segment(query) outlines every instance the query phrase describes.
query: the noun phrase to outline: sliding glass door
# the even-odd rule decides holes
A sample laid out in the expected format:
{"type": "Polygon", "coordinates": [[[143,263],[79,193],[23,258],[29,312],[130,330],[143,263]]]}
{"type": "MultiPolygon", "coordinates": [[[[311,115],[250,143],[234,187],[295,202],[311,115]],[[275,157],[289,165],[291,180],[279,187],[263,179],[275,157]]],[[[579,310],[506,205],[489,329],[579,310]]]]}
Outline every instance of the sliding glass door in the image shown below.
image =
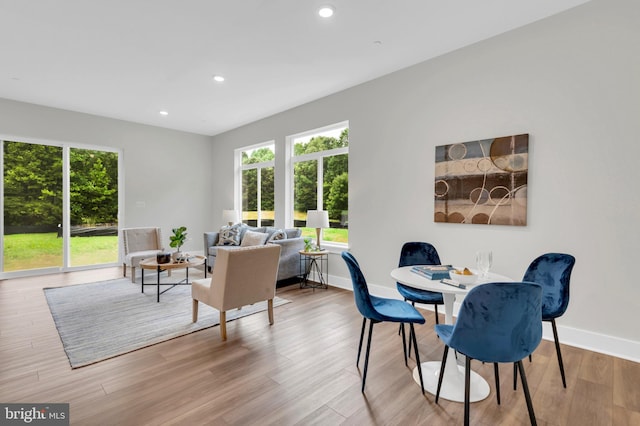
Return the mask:
{"type": "Polygon", "coordinates": [[[4,140],[2,146],[2,199],[3,209],[2,273],[34,273],[105,264],[115,264],[118,259],[118,152],[4,140]]]}
{"type": "Polygon", "coordinates": [[[82,266],[118,262],[118,226],[117,222],[118,210],[118,154],[115,152],[70,148],[69,194],[70,208],[70,266],[82,266]]]}
{"type": "Polygon", "coordinates": [[[3,272],[50,268],[61,268],[63,264],[63,241],[60,234],[62,222],[62,198],[63,148],[59,147],[11,141],[3,141],[3,171],[4,231],[3,272]]]}

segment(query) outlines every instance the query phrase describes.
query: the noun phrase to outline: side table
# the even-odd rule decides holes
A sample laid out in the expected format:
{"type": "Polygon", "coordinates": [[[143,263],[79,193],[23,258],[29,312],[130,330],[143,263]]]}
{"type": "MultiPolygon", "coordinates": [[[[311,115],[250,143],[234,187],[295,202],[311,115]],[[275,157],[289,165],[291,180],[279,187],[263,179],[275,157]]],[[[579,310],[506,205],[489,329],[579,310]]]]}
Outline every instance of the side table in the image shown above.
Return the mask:
{"type": "Polygon", "coordinates": [[[300,275],[301,279],[300,284],[300,288],[319,288],[328,289],[328,250],[308,251],[300,250],[300,275]]]}

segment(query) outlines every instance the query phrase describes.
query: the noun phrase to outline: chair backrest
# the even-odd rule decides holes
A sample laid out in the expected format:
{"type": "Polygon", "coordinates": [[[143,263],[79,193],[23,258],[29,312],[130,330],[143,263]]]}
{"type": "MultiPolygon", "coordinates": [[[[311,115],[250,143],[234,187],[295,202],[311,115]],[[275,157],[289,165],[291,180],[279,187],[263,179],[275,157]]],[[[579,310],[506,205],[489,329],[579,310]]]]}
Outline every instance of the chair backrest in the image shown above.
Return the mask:
{"type": "Polygon", "coordinates": [[[273,299],[275,295],[280,251],[280,246],[273,244],[266,245],[229,248],[219,247],[210,287],[212,306],[222,311],[237,308],[260,301],[273,299]]]}
{"type": "Polygon", "coordinates": [[[357,308],[363,317],[376,320],[379,316],[373,306],[366,281],[357,261],[353,255],[346,251],[344,251],[340,254],[345,261],[350,272],[353,288],[354,297],[357,308]]]}
{"type": "Polygon", "coordinates": [[[124,255],[135,252],[151,250],[163,250],[161,233],[161,229],[156,227],[150,227],[146,228],[122,228],[124,255]]]}
{"type": "Polygon", "coordinates": [[[503,283],[488,283],[472,288],[463,301],[451,337],[450,346],[471,358],[486,362],[516,362],[531,354],[539,344],[542,336],[541,303],[542,288],[539,284],[523,282],[507,282],[503,283]]]}
{"type": "Polygon", "coordinates": [[[542,286],[543,291],[542,302],[542,320],[549,320],[563,315],[567,308],[569,301],[569,287],[571,274],[575,263],[575,259],[572,255],[560,253],[548,253],[540,256],[531,263],[524,275],[523,281],[534,282],[542,286]]]}
{"type": "Polygon", "coordinates": [[[441,263],[437,250],[432,244],[424,242],[407,242],[402,246],[399,263],[398,267],[417,265],[440,265],[441,263]]]}

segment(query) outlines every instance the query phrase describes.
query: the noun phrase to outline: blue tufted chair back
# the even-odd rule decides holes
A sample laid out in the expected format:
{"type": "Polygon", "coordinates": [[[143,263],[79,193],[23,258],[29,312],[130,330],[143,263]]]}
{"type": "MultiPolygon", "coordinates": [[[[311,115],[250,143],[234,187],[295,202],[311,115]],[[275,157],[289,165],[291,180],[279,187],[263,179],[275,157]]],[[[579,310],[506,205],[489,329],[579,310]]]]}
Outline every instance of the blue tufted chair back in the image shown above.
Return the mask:
{"type": "Polygon", "coordinates": [[[542,320],[549,320],[560,317],[566,311],[569,301],[569,288],[571,273],[575,263],[575,259],[572,255],[560,253],[548,253],[540,256],[531,263],[524,275],[523,281],[534,282],[542,286],[543,291],[542,302],[542,320]]]}
{"type": "Polygon", "coordinates": [[[351,276],[355,301],[357,308],[363,317],[377,321],[381,320],[380,316],[373,306],[366,281],[357,261],[351,253],[344,251],[341,254],[348,267],[351,276]]]}
{"type": "Polygon", "coordinates": [[[516,282],[482,284],[473,288],[464,299],[450,337],[449,346],[470,357],[485,362],[517,362],[532,353],[540,343],[542,335],[541,306],[542,288],[534,283],[516,282]]]}
{"type": "Polygon", "coordinates": [[[432,244],[424,242],[407,242],[402,247],[400,256],[399,267],[417,265],[440,265],[441,263],[437,250],[432,244]]]}

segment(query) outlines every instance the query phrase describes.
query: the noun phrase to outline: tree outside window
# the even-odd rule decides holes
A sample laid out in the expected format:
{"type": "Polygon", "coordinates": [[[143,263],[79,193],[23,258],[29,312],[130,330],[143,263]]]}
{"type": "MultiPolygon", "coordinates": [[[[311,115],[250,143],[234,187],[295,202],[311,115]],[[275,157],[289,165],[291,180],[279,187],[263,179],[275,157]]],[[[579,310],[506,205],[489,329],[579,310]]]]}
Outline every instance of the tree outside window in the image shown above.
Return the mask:
{"type": "Polygon", "coordinates": [[[323,242],[348,244],[348,127],[342,126],[294,137],[293,142],[293,214],[294,226],[303,228],[303,235],[315,238],[315,229],[306,228],[306,215],[308,210],[328,210],[331,228],[323,230],[323,242]]]}
{"type": "Polygon", "coordinates": [[[246,149],[241,152],[242,164],[242,181],[241,185],[242,197],[242,222],[252,226],[273,226],[275,217],[274,206],[274,163],[275,157],[274,146],[272,143],[267,145],[251,149],[246,149]]]}

